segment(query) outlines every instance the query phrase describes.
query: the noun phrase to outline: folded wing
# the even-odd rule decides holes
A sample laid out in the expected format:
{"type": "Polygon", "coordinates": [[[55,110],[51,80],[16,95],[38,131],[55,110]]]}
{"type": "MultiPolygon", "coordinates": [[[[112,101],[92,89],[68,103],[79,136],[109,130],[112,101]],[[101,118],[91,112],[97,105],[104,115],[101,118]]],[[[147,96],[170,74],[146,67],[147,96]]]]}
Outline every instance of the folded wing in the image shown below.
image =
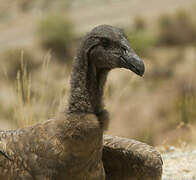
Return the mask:
{"type": "Polygon", "coordinates": [[[160,154],[152,147],[144,143],[139,142],[135,140],[124,138],[114,136],[104,135],[104,139],[103,156],[103,162],[106,174],[106,180],[120,180],[118,179],[125,180],[161,180],[162,170],[162,160],[160,154]]]}

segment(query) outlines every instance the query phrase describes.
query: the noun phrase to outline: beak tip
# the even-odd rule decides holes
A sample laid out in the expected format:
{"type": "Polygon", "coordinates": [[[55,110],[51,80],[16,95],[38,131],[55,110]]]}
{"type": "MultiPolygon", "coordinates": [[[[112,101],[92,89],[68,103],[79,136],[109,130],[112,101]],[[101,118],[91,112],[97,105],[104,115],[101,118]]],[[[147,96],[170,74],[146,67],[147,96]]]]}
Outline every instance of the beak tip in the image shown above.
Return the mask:
{"type": "Polygon", "coordinates": [[[145,70],[145,66],[142,59],[139,58],[137,61],[136,59],[137,65],[135,63],[135,67],[138,67],[136,68],[137,70],[135,73],[140,76],[142,77],[144,74],[145,70]]]}
{"type": "Polygon", "coordinates": [[[138,74],[142,77],[143,76],[145,71],[145,67],[143,63],[141,70],[140,69],[140,74],[138,74]]]}
{"type": "Polygon", "coordinates": [[[122,60],[123,64],[122,67],[123,67],[130,70],[136,74],[142,77],[145,71],[145,66],[143,60],[135,54],[131,54],[130,52],[129,56],[123,58],[123,62],[122,60]]]}

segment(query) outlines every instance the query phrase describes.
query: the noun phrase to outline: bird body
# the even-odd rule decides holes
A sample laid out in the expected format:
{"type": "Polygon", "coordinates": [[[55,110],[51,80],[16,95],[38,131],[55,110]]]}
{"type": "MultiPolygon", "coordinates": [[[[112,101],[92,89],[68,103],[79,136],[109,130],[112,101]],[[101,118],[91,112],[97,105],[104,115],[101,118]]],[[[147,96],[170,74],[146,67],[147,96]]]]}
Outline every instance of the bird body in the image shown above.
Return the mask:
{"type": "Polygon", "coordinates": [[[4,131],[0,133],[1,139],[0,149],[6,154],[4,155],[0,155],[0,174],[4,174],[9,179],[33,180],[34,179],[38,180],[61,179],[75,179],[73,180],[86,179],[90,180],[99,179],[104,179],[104,173],[103,166],[101,161],[102,157],[102,136],[96,116],[92,114],[80,114],[67,117],[61,115],[59,119],[54,119],[48,120],[29,128],[21,129],[10,131],[4,131]]]}
{"type": "Polygon", "coordinates": [[[109,71],[114,68],[125,68],[130,70],[139,75],[143,75],[144,71],[144,66],[143,62],[133,51],[130,46],[125,34],[120,29],[107,25],[103,25],[95,28],[88,34],[84,38],[79,47],[74,63],[71,78],[71,91],[67,108],[61,113],[56,118],[39,123],[31,127],[21,129],[5,131],[0,131],[0,176],[1,180],[94,180],[113,180],[117,179],[126,180],[160,180],[162,171],[162,163],[160,155],[151,147],[147,145],[133,140],[103,135],[104,130],[107,128],[109,120],[108,112],[104,109],[103,98],[104,85],[109,71]]]}

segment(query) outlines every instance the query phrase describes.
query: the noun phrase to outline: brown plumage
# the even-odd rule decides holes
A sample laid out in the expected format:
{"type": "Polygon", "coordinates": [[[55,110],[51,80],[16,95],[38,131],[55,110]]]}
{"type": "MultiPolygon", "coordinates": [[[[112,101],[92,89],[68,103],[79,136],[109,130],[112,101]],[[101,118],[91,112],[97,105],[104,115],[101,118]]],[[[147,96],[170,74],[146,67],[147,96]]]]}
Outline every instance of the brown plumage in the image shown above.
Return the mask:
{"type": "Polygon", "coordinates": [[[162,171],[162,163],[160,155],[152,147],[136,141],[123,138],[108,136],[103,136],[103,132],[106,128],[108,123],[108,114],[103,105],[103,90],[107,75],[110,70],[114,68],[124,68],[129,69],[139,75],[143,75],[144,71],[144,66],[143,62],[133,51],[130,46],[125,34],[120,29],[107,25],[103,25],[95,28],[88,34],[84,38],[77,53],[74,63],[71,79],[71,93],[67,107],[64,112],[54,119],[48,120],[30,127],[21,129],[5,131],[0,131],[0,176],[1,180],[5,179],[14,180],[115,180],[160,180],[162,171]]]}
{"type": "Polygon", "coordinates": [[[106,174],[106,179],[111,180],[161,180],[162,170],[162,160],[160,154],[152,147],[144,143],[136,141],[136,140],[118,137],[106,135],[104,135],[104,141],[103,154],[102,158],[104,167],[106,174]]]}

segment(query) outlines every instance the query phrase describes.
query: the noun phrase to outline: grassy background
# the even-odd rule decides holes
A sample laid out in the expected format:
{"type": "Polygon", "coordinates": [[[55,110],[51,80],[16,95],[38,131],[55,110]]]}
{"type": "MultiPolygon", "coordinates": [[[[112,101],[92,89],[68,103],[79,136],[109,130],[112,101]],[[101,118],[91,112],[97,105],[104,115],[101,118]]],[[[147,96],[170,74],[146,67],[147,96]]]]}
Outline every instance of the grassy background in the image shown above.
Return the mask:
{"type": "MultiPolygon", "coordinates": [[[[111,121],[108,133],[136,139],[153,145],[164,146],[171,144],[179,144],[183,143],[194,144],[196,143],[194,139],[196,126],[196,84],[195,80],[196,70],[196,21],[193,15],[195,10],[194,5],[190,10],[182,9],[176,10],[172,13],[161,13],[157,15],[152,25],[147,18],[140,16],[135,16],[131,23],[124,27],[133,48],[144,59],[146,66],[146,72],[144,77],[140,78],[128,71],[120,69],[111,71],[105,90],[105,104],[111,115],[111,121]]],[[[7,5],[7,11],[2,8],[0,12],[0,18],[4,24],[8,26],[16,12],[16,20],[25,15],[29,16],[30,20],[34,18],[32,14],[35,10],[39,10],[42,14],[33,25],[34,33],[32,44],[26,46],[22,46],[16,42],[17,46],[13,47],[7,47],[0,51],[0,59],[1,63],[0,70],[0,125],[2,129],[25,127],[53,117],[65,107],[67,98],[69,95],[69,82],[71,66],[75,51],[81,38],[81,34],[75,32],[74,27],[74,23],[71,18],[65,13],[70,8],[77,5],[77,1],[73,4],[68,1],[63,3],[59,1],[51,1],[37,0],[32,2],[24,0],[12,6],[7,5]]],[[[8,41],[11,41],[8,36],[8,41]]]]}

